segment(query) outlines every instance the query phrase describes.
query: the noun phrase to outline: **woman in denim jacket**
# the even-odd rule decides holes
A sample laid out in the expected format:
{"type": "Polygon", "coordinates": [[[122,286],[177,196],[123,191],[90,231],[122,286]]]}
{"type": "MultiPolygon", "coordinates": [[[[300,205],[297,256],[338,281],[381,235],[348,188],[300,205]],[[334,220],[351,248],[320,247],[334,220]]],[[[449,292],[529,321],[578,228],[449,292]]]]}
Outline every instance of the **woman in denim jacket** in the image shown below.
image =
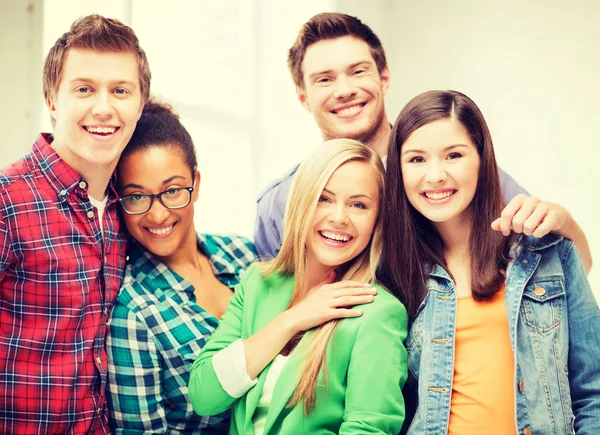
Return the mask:
{"type": "Polygon", "coordinates": [[[503,203],[490,133],[481,112],[472,100],[456,91],[430,91],[415,97],[401,112],[393,129],[386,178],[387,213],[384,219],[384,254],[388,288],[401,289],[400,299],[404,301],[413,322],[406,343],[409,356],[408,405],[413,394],[416,411],[407,433],[416,434],[600,434],[600,311],[590,288],[579,253],[571,241],[561,237],[561,231],[542,237],[547,231],[538,210],[529,215],[525,209],[514,218],[523,222],[522,235],[504,236],[489,225],[501,214],[503,203]],[[531,229],[530,222],[541,222],[540,226],[531,229]]]}

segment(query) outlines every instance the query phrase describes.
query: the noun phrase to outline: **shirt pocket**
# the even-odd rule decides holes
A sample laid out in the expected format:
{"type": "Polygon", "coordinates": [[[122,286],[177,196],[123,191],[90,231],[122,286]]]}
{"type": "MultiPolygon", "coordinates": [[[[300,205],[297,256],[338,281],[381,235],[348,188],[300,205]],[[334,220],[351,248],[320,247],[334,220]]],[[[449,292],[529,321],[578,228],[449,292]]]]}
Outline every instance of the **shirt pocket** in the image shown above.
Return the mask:
{"type": "Polygon", "coordinates": [[[549,334],[556,330],[561,325],[562,314],[565,307],[565,289],[563,280],[547,280],[543,281],[533,281],[528,283],[524,290],[521,308],[521,313],[524,323],[532,330],[543,335],[549,334]]]}

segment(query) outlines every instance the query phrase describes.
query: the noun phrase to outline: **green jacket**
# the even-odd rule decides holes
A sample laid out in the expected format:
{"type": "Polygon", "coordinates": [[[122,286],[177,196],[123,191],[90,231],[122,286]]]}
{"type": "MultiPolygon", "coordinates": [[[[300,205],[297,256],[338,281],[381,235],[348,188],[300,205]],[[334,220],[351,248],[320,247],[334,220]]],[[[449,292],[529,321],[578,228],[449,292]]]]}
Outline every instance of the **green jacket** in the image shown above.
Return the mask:
{"type": "MultiPolygon", "coordinates": [[[[407,333],[407,316],[404,305],[380,287],[373,303],[361,306],[363,316],[342,320],[329,343],[326,360],[329,383],[325,387],[321,373],[317,393],[316,408],[305,416],[302,403],[290,408],[286,407],[295,389],[308,340],[303,338],[285,365],[275,387],[263,434],[396,434],[400,431],[405,415],[404,402],[401,390],[407,378],[407,355],[403,343],[407,333]]],[[[288,307],[294,288],[294,278],[273,273],[267,277],[261,276],[256,266],[252,266],[242,279],[218,328],[201,352],[192,367],[189,386],[189,397],[195,411],[201,415],[214,415],[232,407],[230,434],[253,434],[252,420],[270,365],[258,375],[258,383],[239,399],[232,397],[223,390],[213,368],[212,359],[214,354],[240,338],[248,338],[265,326],[288,307]]]]}

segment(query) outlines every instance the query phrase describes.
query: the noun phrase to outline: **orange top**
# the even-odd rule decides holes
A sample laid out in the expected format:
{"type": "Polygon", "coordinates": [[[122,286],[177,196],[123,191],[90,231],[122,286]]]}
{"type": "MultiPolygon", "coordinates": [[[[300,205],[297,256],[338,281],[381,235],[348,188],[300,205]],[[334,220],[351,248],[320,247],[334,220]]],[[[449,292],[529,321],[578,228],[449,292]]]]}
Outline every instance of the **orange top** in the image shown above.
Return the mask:
{"type": "Polygon", "coordinates": [[[495,434],[516,434],[515,413],[514,361],[511,347],[507,313],[505,304],[504,286],[489,301],[477,302],[470,296],[458,298],[456,322],[454,376],[453,381],[448,435],[495,434]]]}

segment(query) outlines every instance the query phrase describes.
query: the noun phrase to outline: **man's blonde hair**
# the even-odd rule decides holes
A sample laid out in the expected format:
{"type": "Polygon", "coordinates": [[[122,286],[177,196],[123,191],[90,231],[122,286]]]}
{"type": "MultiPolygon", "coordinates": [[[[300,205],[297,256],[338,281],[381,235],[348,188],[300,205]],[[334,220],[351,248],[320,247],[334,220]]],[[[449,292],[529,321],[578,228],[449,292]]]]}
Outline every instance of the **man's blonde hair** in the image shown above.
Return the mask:
{"type": "Polygon", "coordinates": [[[45,100],[54,100],[60,84],[66,55],[69,49],[74,48],[85,49],[103,52],[133,52],[137,58],[142,101],[145,102],[149,99],[151,75],[146,55],[139,42],[133,30],[128,26],[115,19],[107,18],[97,14],[93,14],[81,18],[75,21],[68,32],[64,33],[56,42],[49,52],[45,60],[43,70],[43,91],[45,100]]]}

